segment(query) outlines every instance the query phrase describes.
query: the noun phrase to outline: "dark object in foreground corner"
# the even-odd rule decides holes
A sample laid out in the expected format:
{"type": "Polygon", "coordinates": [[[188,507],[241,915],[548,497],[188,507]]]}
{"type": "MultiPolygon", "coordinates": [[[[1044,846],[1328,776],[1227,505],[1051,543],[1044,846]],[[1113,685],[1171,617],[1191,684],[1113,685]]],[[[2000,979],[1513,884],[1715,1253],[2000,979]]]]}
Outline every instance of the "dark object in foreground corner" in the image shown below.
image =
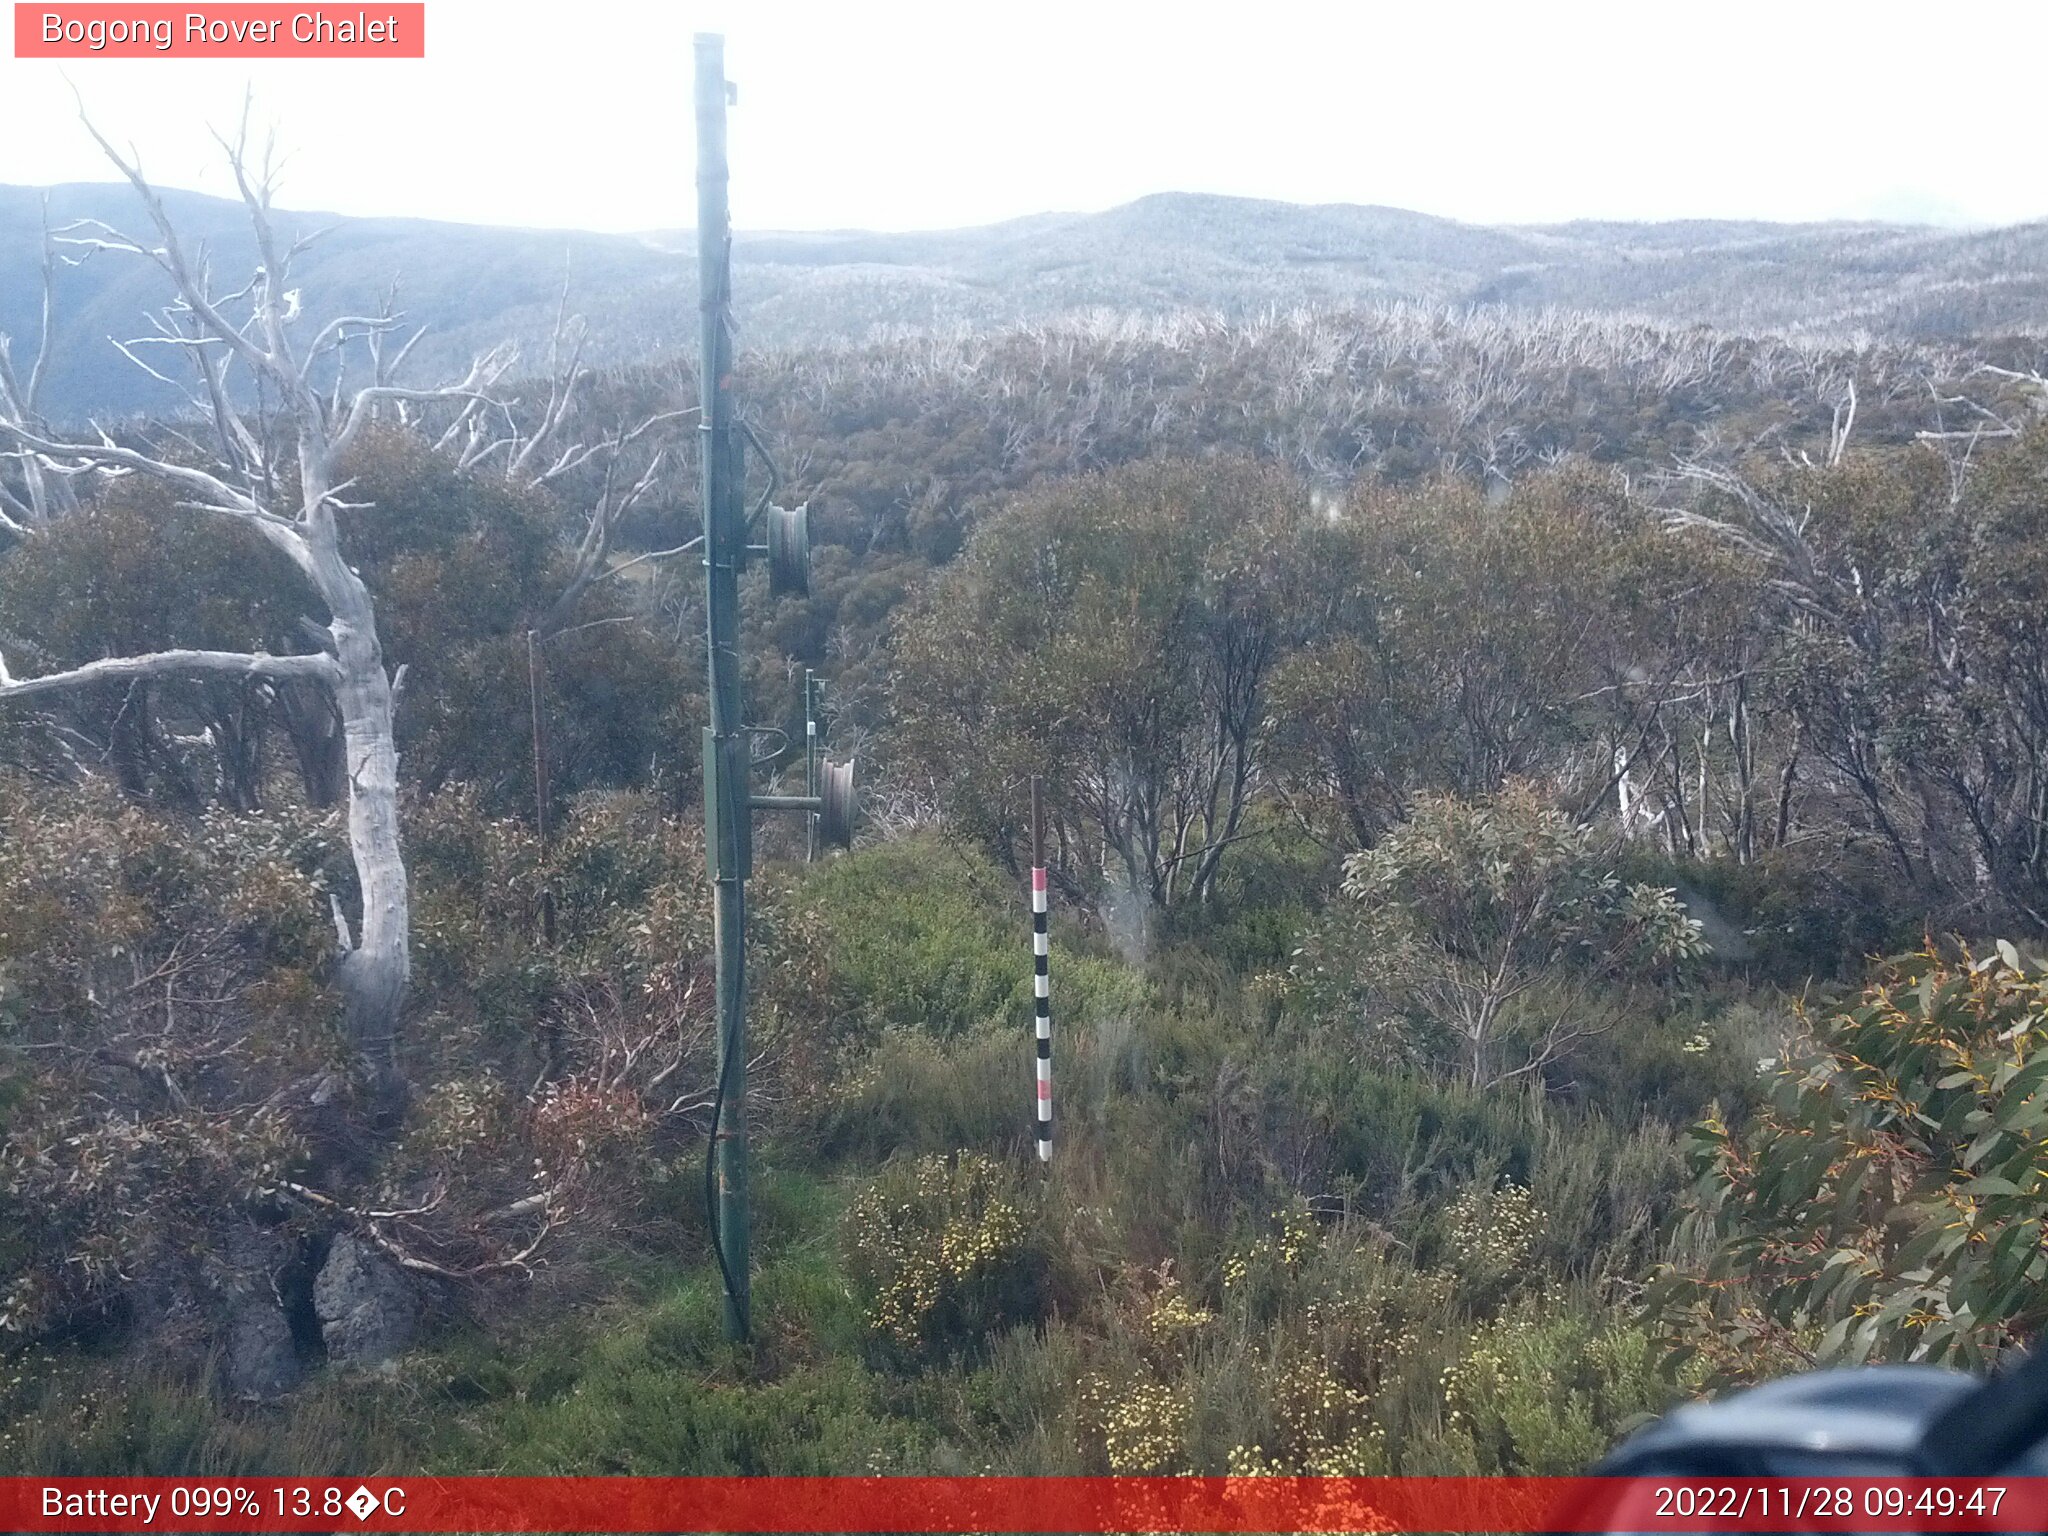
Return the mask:
{"type": "Polygon", "coordinates": [[[1824,1370],[1769,1383],[1715,1401],[1684,1406],[1632,1436],[1592,1470],[1598,1476],[1701,1478],[1957,1478],[2048,1475],[2048,1352],[2037,1352],[1987,1380],[1934,1366],[1904,1365],[1824,1370]]]}
{"type": "Polygon", "coordinates": [[[1710,1403],[1683,1406],[1624,1442],[1594,1470],[1599,1475],[1901,1476],[1951,1478],[1993,1474],[2048,1475],[2048,1352],[2038,1351],[1986,1380],[1939,1367],[1910,1365],[1824,1370],[1758,1386],[1710,1403]]]}
{"type": "Polygon", "coordinates": [[[1827,1370],[1776,1381],[1711,1402],[1683,1406],[1624,1442],[1594,1470],[1600,1475],[1745,1476],[1783,1477],[1965,1475],[1926,1472],[1919,1456],[1931,1426],[1946,1422],[1947,1413],[1976,1397],[1982,1384],[1966,1374],[1935,1367],[1909,1365],[1827,1370]]]}

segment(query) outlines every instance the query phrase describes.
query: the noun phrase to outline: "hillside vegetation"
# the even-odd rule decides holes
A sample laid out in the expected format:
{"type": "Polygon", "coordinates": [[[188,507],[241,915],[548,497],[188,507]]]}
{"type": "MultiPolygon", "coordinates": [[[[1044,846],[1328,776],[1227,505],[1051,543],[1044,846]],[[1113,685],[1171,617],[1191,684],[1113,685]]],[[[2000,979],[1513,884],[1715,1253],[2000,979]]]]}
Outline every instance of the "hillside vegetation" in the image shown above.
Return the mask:
{"type": "MultiPolygon", "coordinates": [[[[505,387],[499,410],[531,436],[471,455],[464,399],[383,413],[339,449],[335,565],[373,596],[378,675],[391,674],[411,965],[397,1027],[367,1050],[347,991],[362,881],[359,751],[319,683],[342,628],[262,518],[193,508],[177,474],[214,446],[171,416],[130,422],[112,448],[160,471],[31,483],[70,456],[7,457],[7,504],[53,509],[0,541],[0,1472],[1569,1473],[1673,1400],[1812,1363],[1909,1358],[1982,1366],[2042,1327],[2048,903],[2048,442],[2031,344],[2005,335],[1931,341],[1934,292],[1997,239],[1866,230],[1474,231],[1400,214],[1155,201],[1106,215],[948,237],[760,237],[739,276],[762,305],[917,247],[1014,262],[1074,242],[1189,252],[1187,286],[1236,284],[1224,260],[1346,281],[1348,241],[1379,230],[1390,301],[1198,318],[1103,288],[1131,312],[749,352],[743,405],[819,540],[808,595],[774,599],[752,569],[741,600],[758,781],[791,785],[804,669],[827,678],[829,748],[858,758],[869,814],[852,850],[808,862],[793,822],[763,822],[750,898],[757,1337],[726,1343],[703,1203],[713,1054],[699,772],[704,708],[701,569],[672,552],[696,521],[689,371],[670,357],[505,387]],[[1699,303],[1780,304],[1784,291],[1738,275],[1782,245],[1896,276],[1881,338],[1743,334],[1564,309],[1567,274],[1667,257],[1699,303]],[[1057,1151],[1034,1156],[1023,783],[1045,777],[1052,886],[1057,1151]],[[108,673],[39,693],[22,682],[169,649],[299,660],[283,672],[108,673]],[[1528,308],[1419,285],[1490,281],[1551,251],[1528,308]],[[548,477],[535,418],[566,397],[556,441],[606,446],[548,477]]],[[[555,304],[559,256],[535,237],[455,335],[555,304]]],[[[294,424],[252,410],[230,490],[289,505],[294,424]]],[[[588,265],[594,336],[651,335],[588,265]]],[[[308,257],[324,305],[361,297],[308,257]]]]}
{"type": "MultiPolygon", "coordinates": [[[[1407,304],[1467,311],[1555,312],[1850,344],[1873,337],[1946,346],[1995,335],[2037,335],[2048,322],[2048,226],[1968,231],[1874,224],[1590,223],[1493,228],[1384,207],[1295,205],[1197,194],[1161,194],[1096,214],[1043,214],[983,228],[936,232],[742,233],[735,242],[735,293],[745,342],[774,351],[869,340],[882,333],[953,334],[1106,314],[1244,319],[1300,307],[1355,309],[1407,304]]],[[[695,243],[687,231],[614,236],[304,213],[278,214],[282,230],[320,237],[296,263],[315,316],[376,313],[395,285],[401,309],[431,329],[418,361],[444,365],[510,338],[540,357],[565,279],[590,322],[590,360],[626,365],[689,349],[695,331],[695,243]]],[[[177,397],[130,366],[107,344],[152,304],[151,272],[103,255],[64,275],[47,405],[59,419],[167,410],[177,397]]],[[[73,184],[44,190],[0,186],[0,333],[29,337],[39,328],[36,274],[44,212],[54,228],[87,218],[132,226],[135,208],[125,187],[73,184]]],[[[169,213],[229,271],[254,261],[239,203],[167,191],[169,213]]]]}

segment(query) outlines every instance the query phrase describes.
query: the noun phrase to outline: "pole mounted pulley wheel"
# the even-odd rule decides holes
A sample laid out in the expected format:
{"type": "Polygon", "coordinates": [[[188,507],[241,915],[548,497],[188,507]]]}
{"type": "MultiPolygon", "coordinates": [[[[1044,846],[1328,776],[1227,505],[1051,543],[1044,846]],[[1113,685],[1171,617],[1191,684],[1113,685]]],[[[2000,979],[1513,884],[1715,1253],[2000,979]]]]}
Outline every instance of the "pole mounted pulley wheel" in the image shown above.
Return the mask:
{"type": "Polygon", "coordinates": [[[845,848],[851,845],[857,812],[853,762],[835,763],[827,761],[820,765],[818,832],[820,840],[829,845],[845,848]]]}
{"type": "Polygon", "coordinates": [[[807,503],[791,508],[770,505],[766,512],[766,532],[770,592],[774,595],[808,596],[809,592],[810,554],[807,503]]]}

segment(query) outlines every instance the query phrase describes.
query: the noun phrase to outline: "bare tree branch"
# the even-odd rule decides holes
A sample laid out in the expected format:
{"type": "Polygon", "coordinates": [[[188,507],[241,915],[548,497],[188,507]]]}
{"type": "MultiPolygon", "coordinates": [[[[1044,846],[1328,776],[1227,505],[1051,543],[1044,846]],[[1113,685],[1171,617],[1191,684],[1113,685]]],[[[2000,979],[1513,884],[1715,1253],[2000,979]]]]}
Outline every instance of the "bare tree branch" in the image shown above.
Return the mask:
{"type": "Polygon", "coordinates": [[[243,515],[256,522],[276,524],[289,531],[296,525],[261,506],[254,498],[205,471],[168,462],[119,446],[103,435],[98,444],[69,443],[52,440],[0,416],[0,431],[27,447],[48,457],[80,460],[87,466],[113,465],[194,489],[223,511],[243,515]]]}
{"type": "Polygon", "coordinates": [[[344,455],[373,414],[377,405],[385,401],[430,402],[462,399],[488,404],[493,400],[484,388],[498,379],[509,365],[510,349],[498,348],[476,359],[463,380],[451,386],[421,389],[382,384],[369,386],[357,392],[343,425],[329,446],[330,457],[337,458],[344,455]]]}
{"type": "Polygon", "coordinates": [[[151,677],[204,675],[274,679],[306,679],[334,683],[340,670],[332,658],[322,655],[273,656],[268,654],[187,650],[173,650],[138,656],[108,658],[64,671],[31,678],[14,679],[0,656],[0,700],[71,689],[102,682],[151,677]]]}

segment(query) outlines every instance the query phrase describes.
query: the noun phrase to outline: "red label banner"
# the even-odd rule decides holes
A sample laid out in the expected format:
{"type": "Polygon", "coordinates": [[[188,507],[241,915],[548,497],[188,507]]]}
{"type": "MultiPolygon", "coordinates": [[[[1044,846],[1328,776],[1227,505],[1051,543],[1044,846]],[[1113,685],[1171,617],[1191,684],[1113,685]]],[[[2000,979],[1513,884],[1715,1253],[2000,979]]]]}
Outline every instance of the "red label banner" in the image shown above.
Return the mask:
{"type": "Polygon", "coordinates": [[[238,1478],[0,1478],[0,1530],[16,1532],[672,1532],[781,1533],[1446,1532],[1787,1532],[1999,1532],[2048,1530],[2048,1479],[1346,1478],[366,1478],[238,1478]]]}
{"type": "Polygon", "coordinates": [[[423,58],[425,54],[425,3],[376,3],[366,8],[227,3],[184,6],[161,4],[41,4],[18,1],[14,6],[14,51],[16,58],[423,58]]]}

